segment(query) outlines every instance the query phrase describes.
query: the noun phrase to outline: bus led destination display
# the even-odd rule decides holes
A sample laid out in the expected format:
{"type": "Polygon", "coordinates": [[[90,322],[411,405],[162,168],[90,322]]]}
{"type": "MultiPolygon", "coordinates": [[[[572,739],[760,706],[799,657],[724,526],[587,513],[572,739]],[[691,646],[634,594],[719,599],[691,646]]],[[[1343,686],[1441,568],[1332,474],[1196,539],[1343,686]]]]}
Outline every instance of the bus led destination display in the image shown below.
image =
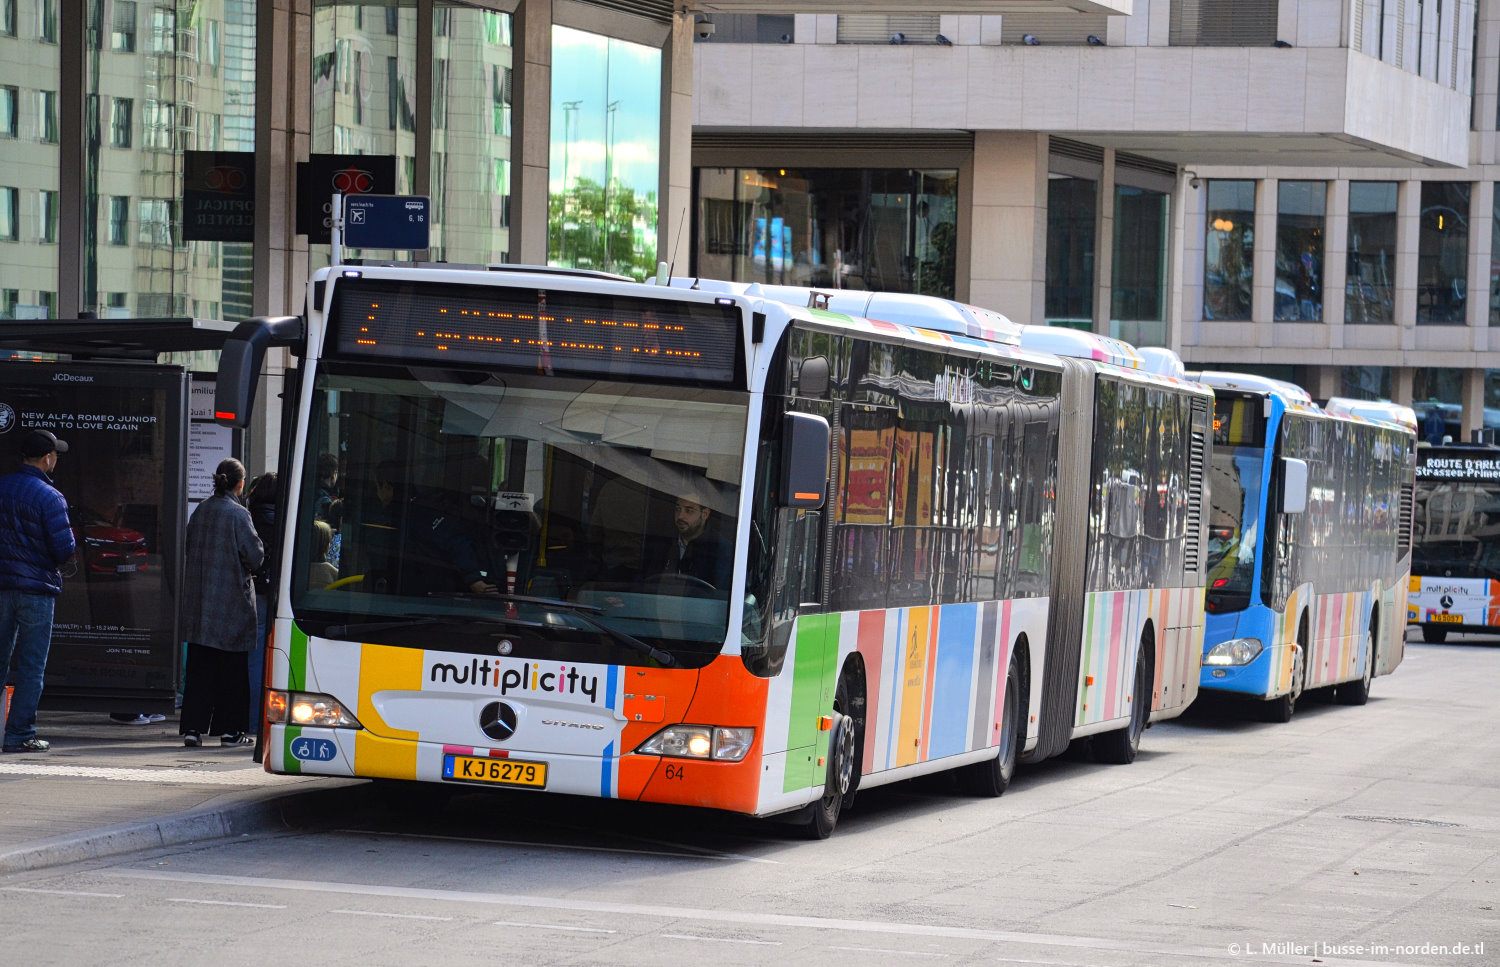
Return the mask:
{"type": "Polygon", "coordinates": [[[454,285],[345,277],[338,280],[331,320],[331,344],[340,355],[400,357],[492,366],[513,366],[549,373],[640,376],[718,383],[733,383],[740,371],[740,310],[735,304],[624,297],[575,291],[556,291],[508,286],[454,285]]]}

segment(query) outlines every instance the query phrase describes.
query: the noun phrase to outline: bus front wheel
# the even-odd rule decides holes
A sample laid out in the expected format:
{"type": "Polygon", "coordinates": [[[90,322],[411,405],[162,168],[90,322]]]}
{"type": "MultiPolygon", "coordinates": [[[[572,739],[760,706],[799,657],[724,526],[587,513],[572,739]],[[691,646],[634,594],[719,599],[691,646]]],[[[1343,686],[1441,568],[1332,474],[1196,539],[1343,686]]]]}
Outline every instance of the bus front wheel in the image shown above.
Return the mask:
{"type": "Polygon", "coordinates": [[[1373,678],[1376,653],[1375,639],[1376,627],[1372,624],[1366,643],[1364,659],[1365,665],[1362,677],[1353,681],[1341,683],[1334,688],[1335,700],[1342,705],[1361,706],[1367,703],[1373,678]]]}
{"type": "Polygon", "coordinates": [[[1263,710],[1263,717],[1268,722],[1282,724],[1290,721],[1293,716],[1297,700],[1303,691],[1305,679],[1305,664],[1306,650],[1299,642],[1293,657],[1294,663],[1290,688],[1287,693],[1265,703],[1263,710]]]}
{"type": "Polygon", "coordinates": [[[806,838],[819,840],[828,838],[836,825],[846,800],[854,784],[854,771],[858,766],[857,758],[858,740],[856,719],[848,714],[850,707],[849,689],[845,678],[841,677],[836,690],[830,735],[826,779],[822,797],[804,808],[804,815],[798,817],[798,825],[806,838]]]}

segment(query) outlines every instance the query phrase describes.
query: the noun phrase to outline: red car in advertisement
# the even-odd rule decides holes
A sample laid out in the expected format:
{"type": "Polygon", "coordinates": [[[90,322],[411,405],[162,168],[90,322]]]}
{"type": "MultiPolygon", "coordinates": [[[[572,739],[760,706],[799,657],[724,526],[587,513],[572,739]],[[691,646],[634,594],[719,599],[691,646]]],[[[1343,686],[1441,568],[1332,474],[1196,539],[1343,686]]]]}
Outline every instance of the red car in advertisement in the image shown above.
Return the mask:
{"type": "Polygon", "coordinates": [[[139,531],[123,526],[91,508],[83,506],[69,506],[69,513],[81,568],[88,578],[129,575],[147,568],[147,538],[139,531]]]}

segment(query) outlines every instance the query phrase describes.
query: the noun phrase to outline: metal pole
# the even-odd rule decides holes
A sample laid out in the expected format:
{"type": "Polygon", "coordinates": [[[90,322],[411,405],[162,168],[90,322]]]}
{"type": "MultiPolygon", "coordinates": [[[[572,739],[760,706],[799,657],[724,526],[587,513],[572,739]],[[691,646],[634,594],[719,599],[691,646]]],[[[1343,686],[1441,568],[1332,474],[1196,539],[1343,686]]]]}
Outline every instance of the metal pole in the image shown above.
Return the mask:
{"type": "Polygon", "coordinates": [[[332,268],[342,264],[342,236],[344,224],[343,194],[335,192],[332,197],[330,236],[331,247],[330,264],[332,268]]]}

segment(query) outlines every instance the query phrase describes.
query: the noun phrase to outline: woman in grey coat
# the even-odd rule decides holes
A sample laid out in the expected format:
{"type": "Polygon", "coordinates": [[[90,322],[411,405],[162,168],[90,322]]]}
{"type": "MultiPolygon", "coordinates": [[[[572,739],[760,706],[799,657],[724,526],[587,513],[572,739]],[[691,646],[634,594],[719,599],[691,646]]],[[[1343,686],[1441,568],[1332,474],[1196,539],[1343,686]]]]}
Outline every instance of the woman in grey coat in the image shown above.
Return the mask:
{"type": "Polygon", "coordinates": [[[195,508],[187,527],[186,555],[181,600],[182,634],[188,645],[180,728],[186,747],[200,746],[204,734],[221,734],[221,745],[251,745],[255,738],[243,730],[249,718],[247,680],[249,654],[262,644],[256,640],[256,610],[252,576],[263,560],[264,549],[248,511],[237,499],[244,486],[245,470],[240,461],[230,458],[221,461],[214,476],[214,495],[195,508]]]}

